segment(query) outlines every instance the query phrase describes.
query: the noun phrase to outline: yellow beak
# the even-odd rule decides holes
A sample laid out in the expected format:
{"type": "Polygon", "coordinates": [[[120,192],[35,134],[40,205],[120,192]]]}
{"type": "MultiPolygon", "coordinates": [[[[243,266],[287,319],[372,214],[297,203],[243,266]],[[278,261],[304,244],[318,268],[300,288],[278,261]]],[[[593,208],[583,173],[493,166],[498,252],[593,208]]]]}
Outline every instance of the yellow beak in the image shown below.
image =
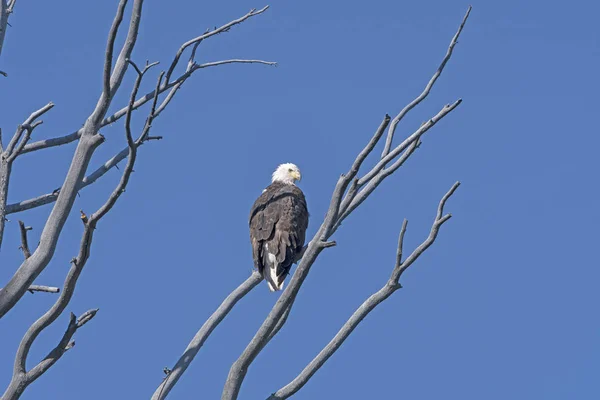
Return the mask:
{"type": "Polygon", "coordinates": [[[296,180],[299,181],[301,181],[301,175],[298,171],[294,171],[289,174],[296,180]]]}

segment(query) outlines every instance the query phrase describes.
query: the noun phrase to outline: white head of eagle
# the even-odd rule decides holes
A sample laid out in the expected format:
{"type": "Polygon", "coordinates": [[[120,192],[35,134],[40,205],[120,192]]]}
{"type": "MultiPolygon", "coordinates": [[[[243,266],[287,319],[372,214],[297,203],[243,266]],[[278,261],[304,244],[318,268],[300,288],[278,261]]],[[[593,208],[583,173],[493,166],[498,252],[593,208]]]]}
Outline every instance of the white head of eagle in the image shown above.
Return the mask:
{"type": "Polygon", "coordinates": [[[272,175],[272,182],[257,199],[252,207],[249,222],[254,265],[266,281],[271,292],[283,289],[284,280],[303,248],[309,215],[304,194],[294,183],[301,180],[301,174],[299,168],[290,162],[278,166],[272,175]]]}
{"type": "Polygon", "coordinates": [[[279,165],[272,175],[272,183],[277,182],[281,182],[287,184],[295,184],[295,181],[301,181],[301,174],[299,168],[295,164],[289,163],[285,163],[280,165],[279,165]]]}

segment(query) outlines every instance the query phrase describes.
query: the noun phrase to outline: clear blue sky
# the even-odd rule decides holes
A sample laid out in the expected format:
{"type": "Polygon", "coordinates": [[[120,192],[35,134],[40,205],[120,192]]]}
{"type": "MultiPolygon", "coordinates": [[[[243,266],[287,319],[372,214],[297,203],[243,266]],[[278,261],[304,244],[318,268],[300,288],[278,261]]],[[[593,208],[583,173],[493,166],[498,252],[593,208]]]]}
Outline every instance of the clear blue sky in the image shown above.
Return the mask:
{"type": "MultiPolygon", "coordinates": [[[[359,304],[386,281],[393,266],[397,236],[403,217],[409,219],[406,247],[411,249],[427,235],[439,199],[457,179],[463,183],[447,206],[454,218],[444,226],[437,242],[402,278],[403,288],[373,312],[326,365],[295,398],[518,399],[599,399],[600,346],[598,242],[599,134],[594,118],[598,111],[600,53],[597,2],[477,1],[452,59],[427,101],[412,113],[398,129],[399,136],[410,133],[445,104],[463,97],[463,104],[425,136],[421,148],[400,172],[387,181],[335,234],[338,246],[322,254],[304,285],[287,325],[251,366],[240,398],[261,399],[290,381],[330,339],[359,304]]],[[[269,12],[201,45],[198,59],[209,61],[232,57],[259,58],[280,62],[277,68],[256,65],[230,66],[201,71],[189,80],[153,128],[166,139],[142,147],[136,169],[125,196],[98,227],[91,256],[68,310],[78,314],[98,306],[98,316],[76,334],[77,345],[23,395],[23,399],[147,399],[203,322],[229,292],[248,276],[252,267],[247,222],[250,206],[266,185],[277,163],[292,161],[300,166],[311,217],[309,234],[314,233],[326,209],[337,176],[346,169],[386,113],[394,115],[423,88],[440,61],[468,5],[467,1],[375,2],[274,1],[269,12]]],[[[10,77],[2,80],[1,126],[6,136],[35,109],[52,100],[56,105],[35,133],[35,139],[65,134],[79,128],[94,106],[100,91],[103,51],[117,1],[70,1],[60,3],[18,1],[0,63],[10,77]]],[[[263,284],[244,299],[218,328],[170,396],[174,399],[219,398],[226,374],[277,298],[263,284]]],[[[245,1],[146,1],[135,61],[160,60],[164,69],[182,42],[265,4],[245,1]]],[[[15,166],[9,195],[12,203],[59,187],[75,147],[71,145],[21,157],[15,166]]],[[[95,211],[115,185],[121,173],[115,169],[78,198],[54,258],[36,283],[60,286],[77,250],[82,229],[76,210],[95,211]]],[[[27,327],[53,303],[54,294],[27,295],[0,323],[0,388],[7,386],[17,345],[27,327]]],[[[0,285],[8,279],[23,258],[18,249],[18,217],[34,227],[30,242],[36,243],[50,206],[10,217],[3,246],[0,285]]],[[[56,343],[69,321],[67,312],[37,340],[30,357],[30,367],[56,343]]],[[[121,122],[103,132],[108,139],[92,159],[94,168],[125,144],[121,122]]],[[[129,71],[113,109],[123,106],[135,76],[129,71]]]]}

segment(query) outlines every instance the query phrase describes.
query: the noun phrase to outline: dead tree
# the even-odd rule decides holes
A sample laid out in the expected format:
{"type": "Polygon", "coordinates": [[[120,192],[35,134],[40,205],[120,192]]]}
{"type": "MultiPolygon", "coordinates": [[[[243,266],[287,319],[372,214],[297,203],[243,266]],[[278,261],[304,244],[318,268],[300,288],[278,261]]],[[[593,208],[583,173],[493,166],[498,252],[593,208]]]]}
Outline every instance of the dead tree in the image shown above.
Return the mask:
{"type": "MultiPolygon", "coordinates": [[[[245,15],[218,28],[209,29],[199,36],[191,39],[181,45],[167,69],[159,74],[154,90],[141,96],[137,95],[142,80],[157,61],[139,66],[130,58],[138,36],[144,0],[133,0],[126,38],[116,56],[116,37],[123,21],[128,0],[120,0],[114,20],[110,28],[105,52],[101,91],[96,106],[81,128],[63,136],[31,142],[34,130],[44,122],[39,119],[53,107],[52,101],[34,112],[20,125],[4,148],[0,134],[0,247],[2,243],[7,216],[47,204],[54,203],[44,227],[37,247],[31,249],[27,239],[28,228],[20,221],[22,247],[24,260],[0,291],[0,319],[15,307],[26,293],[40,291],[60,294],[50,309],[28,328],[17,350],[11,382],[1,398],[7,400],[18,399],[26,388],[43,374],[74,345],[72,339],[76,331],[96,316],[97,309],[90,309],[78,318],[73,314],[63,336],[45,358],[27,371],[26,364],[31,346],[41,332],[54,322],[66,310],[74,293],[77,281],[89,258],[96,226],[113,207],[124,192],[134,167],[138,151],[143,144],[163,138],[150,135],[153,120],[159,117],[185,82],[197,71],[205,68],[235,63],[253,63],[271,65],[276,63],[261,60],[233,59],[199,63],[195,59],[196,50],[201,43],[245,21],[266,11],[268,6],[259,10],[253,9],[245,15]],[[62,289],[33,284],[35,280],[51,261],[67,218],[72,212],[75,199],[79,191],[92,184],[126,158],[127,162],[120,181],[103,205],[93,213],[80,212],[83,230],[79,251],[73,258],[62,289]],[[6,204],[12,168],[15,159],[26,153],[40,151],[72,142],[78,142],[70,166],[61,186],[52,192],[11,204],[6,204]],[[116,122],[124,117],[126,147],[88,174],[90,160],[94,152],[105,140],[99,129],[116,122]],[[131,66],[137,73],[128,104],[113,114],[107,116],[108,109],[121,85],[126,71],[131,66]],[[137,136],[131,129],[132,112],[148,103],[151,105],[143,128],[137,136]],[[179,65],[186,50],[189,54],[185,67],[179,65]]],[[[0,53],[6,37],[9,17],[15,10],[16,0],[0,0],[0,53]]],[[[5,78],[10,74],[3,72],[5,78]]]]}
{"type": "MultiPolygon", "coordinates": [[[[340,176],[334,188],[327,213],[319,229],[305,248],[298,266],[287,286],[257,332],[238,359],[232,365],[223,390],[222,400],[237,400],[245,375],[253,361],[285,324],[300,288],[321,252],[337,243],[329,240],[347,217],[369,197],[382,181],[397,171],[420,146],[422,137],[438,122],[458,107],[461,103],[461,98],[445,106],[398,145],[393,146],[395,132],[398,125],[407,114],[427,97],[451,57],[471,10],[470,6],[453,38],[441,63],[421,94],[408,104],[392,119],[387,114],[368,143],[357,155],[349,170],[340,176]],[[373,151],[387,129],[387,134],[380,158],[371,169],[361,175],[363,163],[373,151]]],[[[441,199],[428,237],[407,257],[403,259],[403,240],[408,225],[405,219],[400,232],[396,260],[389,279],[382,288],[367,299],[346,322],[335,336],[293,381],[268,396],[270,400],[288,398],[302,388],[307,382],[340,346],[370,311],[401,287],[399,280],[403,272],[415,262],[434,242],[442,225],[452,217],[444,212],[445,204],[459,186],[457,181],[441,199]]],[[[262,276],[255,270],[251,276],[232,292],[202,326],[173,367],[166,370],[166,376],[153,395],[152,400],[163,400],[183,374],[212,332],[231,310],[235,304],[261,282],[262,276]]]]}
{"type": "MultiPolygon", "coordinates": [[[[92,309],[77,317],[72,313],[66,331],[46,357],[27,371],[26,364],[30,348],[40,333],[54,322],[65,311],[74,293],[77,281],[89,258],[96,226],[113,207],[124,192],[133,170],[140,146],[161,136],[151,136],[152,122],[158,117],[189,77],[200,69],[231,63],[257,63],[271,65],[276,63],[260,60],[233,59],[202,63],[195,62],[196,49],[205,40],[266,11],[268,7],[251,11],[243,16],[186,42],[179,48],[168,68],[158,74],[155,89],[139,97],[138,92],[141,82],[156,63],[147,62],[140,66],[130,59],[138,34],[142,13],[143,0],[133,0],[127,37],[114,61],[116,39],[129,1],[120,0],[115,17],[109,32],[104,60],[103,86],[96,106],[81,128],[63,136],[31,142],[33,130],[43,123],[39,118],[54,107],[51,102],[31,114],[17,129],[4,148],[0,134],[0,247],[7,216],[47,204],[53,204],[38,245],[31,249],[28,239],[28,226],[19,220],[24,261],[0,291],[0,318],[13,309],[27,292],[58,293],[57,299],[48,311],[29,327],[17,349],[11,382],[0,400],[18,399],[27,387],[54,365],[74,344],[73,335],[96,315],[97,309],[92,309]],[[78,192],[92,184],[123,160],[127,161],[119,182],[102,206],[94,212],[79,211],[83,227],[79,251],[73,259],[62,289],[34,284],[39,275],[51,261],[67,217],[74,212],[73,205],[78,192]],[[14,159],[25,153],[40,151],[73,142],[77,143],[70,167],[61,186],[52,192],[11,204],[6,202],[14,159]],[[126,147],[92,172],[88,172],[91,156],[104,140],[98,130],[123,118],[126,147]],[[107,116],[108,109],[123,80],[125,72],[130,66],[137,74],[128,103],[112,115],[107,116]],[[135,135],[131,126],[133,111],[149,103],[149,110],[142,130],[135,135]],[[190,50],[189,57],[182,73],[175,73],[186,50],[190,50]]],[[[460,105],[460,99],[448,104],[397,145],[394,139],[397,126],[407,114],[427,97],[451,57],[470,12],[469,7],[439,66],[421,94],[401,110],[393,119],[386,115],[365,147],[356,155],[347,172],[341,175],[334,187],[328,210],[317,232],[306,246],[289,283],[242,354],[232,365],[223,390],[222,400],[237,399],[246,374],[252,363],[287,321],[300,288],[322,251],[336,245],[331,239],[344,220],[372,194],[383,181],[399,169],[420,147],[422,137],[437,123],[460,105]],[[362,168],[384,136],[383,151],[370,168],[362,168]]],[[[408,225],[406,219],[400,229],[395,263],[391,268],[390,278],[357,309],[332,339],[290,383],[264,396],[269,399],[286,399],[300,390],[331,356],[338,350],[345,340],[373,309],[400,288],[400,277],[435,241],[442,225],[452,217],[444,212],[445,204],[459,186],[457,181],[445,194],[438,205],[429,234],[420,245],[406,256],[402,246],[408,225]]],[[[230,294],[202,326],[173,367],[165,369],[165,376],[154,392],[152,400],[165,399],[214,330],[240,300],[262,281],[260,274],[255,272],[230,294]]],[[[0,55],[10,15],[14,12],[16,0],[0,0],[0,55]]]]}

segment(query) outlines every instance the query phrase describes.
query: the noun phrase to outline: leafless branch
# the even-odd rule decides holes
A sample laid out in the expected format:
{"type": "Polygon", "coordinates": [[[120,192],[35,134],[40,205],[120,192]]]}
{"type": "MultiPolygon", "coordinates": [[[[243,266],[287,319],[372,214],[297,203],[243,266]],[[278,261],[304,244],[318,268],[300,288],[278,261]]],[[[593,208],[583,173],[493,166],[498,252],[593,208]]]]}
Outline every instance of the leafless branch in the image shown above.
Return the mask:
{"type": "Polygon", "coordinates": [[[46,286],[40,285],[31,285],[28,289],[28,291],[32,293],[37,292],[55,293],[59,293],[60,289],[57,287],[46,286]]]}
{"type": "Polygon", "coordinates": [[[127,4],[127,0],[120,0],[117,10],[117,13],[114,19],[108,35],[108,41],[106,49],[105,59],[103,71],[103,94],[108,97],[111,92],[111,75],[115,40],[120,25],[123,19],[124,11],[127,4]]]}
{"type": "Polygon", "coordinates": [[[382,153],[381,158],[387,156],[391,148],[395,131],[397,125],[407,113],[424,100],[430,92],[433,86],[441,74],[446,64],[450,59],[455,46],[471,11],[471,7],[470,5],[456,33],[452,39],[446,54],[441,63],[421,94],[407,105],[394,119],[390,125],[383,152],[382,153]]]}
{"type": "Polygon", "coordinates": [[[191,363],[205,342],[213,331],[228,314],[240,299],[242,298],[262,281],[262,275],[257,271],[253,271],[250,277],[239,286],[232,292],[227,297],[215,311],[207,320],[196,334],[172,369],[155,391],[152,400],[161,400],[165,398],[191,363]]]}
{"type": "MultiPolygon", "coordinates": [[[[128,34],[111,75],[110,92],[103,91],[93,112],[86,121],[68,172],[53,208],[41,234],[39,245],[30,258],[24,261],[4,288],[0,292],[0,318],[4,316],[19,300],[36,278],[45,268],[52,258],[60,234],[73,205],[79,185],[85,174],[90,160],[96,148],[105,140],[98,132],[100,124],[106,113],[114,95],[121,83],[126,70],[127,63],[136,41],[141,15],[143,0],[134,0],[128,34]]],[[[111,48],[111,37],[117,34],[116,30],[111,30],[107,46],[107,50],[111,48]]],[[[112,59],[112,55],[106,54],[105,68],[112,59]]],[[[118,11],[114,21],[118,21],[120,11],[118,11]]],[[[121,0],[119,7],[126,1],[121,0]]]]}
{"type": "Polygon", "coordinates": [[[191,69],[194,70],[227,64],[238,63],[255,63],[273,66],[275,66],[278,64],[276,62],[272,62],[261,60],[239,59],[231,59],[227,60],[224,60],[199,64],[196,65],[191,69]]]}
{"type": "Polygon", "coordinates": [[[339,348],[366,316],[377,306],[397,290],[402,287],[399,283],[400,276],[409,266],[413,264],[424,251],[433,244],[437,237],[440,227],[450,218],[450,214],[442,216],[445,203],[459,185],[458,181],[443,198],[439,205],[437,214],[428,237],[403,263],[402,258],[402,252],[404,237],[407,226],[407,220],[404,220],[399,237],[396,260],[394,268],[390,278],[382,288],[367,299],[353,314],[328,344],[323,349],[303,370],[295,379],[271,395],[267,400],[281,400],[289,398],[302,388],[308,381],[339,348]]]}
{"type": "MultiPolygon", "coordinates": [[[[300,288],[307,276],[311,268],[331,236],[340,225],[341,221],[345,217],[364,201],[381,181],[399,168],[418,146],[421,136],[460,104],[460,100],[452,104],[445,106],[437,115],[428,121],[399,145],[387,154],[368,172],[356,181],[355,179],[366,157],[372,152],[382,135],[383,130],[379,129],[363,151],[358,154],[350,169],[347,173],[340,176],[334,189],[326,216],[318,231],[310,242],[298,266],[289,283],[257,332],[240,356],[232,365],[223,390],[222,400],[233,400],[237,399],[242,384],[250,365],[274,335],[275,328],[280,327],[283,315],[293,304],[300,288]],[[386,165],[399,157],[389,169],[385,169],[386,165]],[[359,188],[367,184],[372,185],[359,192],[359,188]],[[343,215],[339,214],[341,210],[345,210],[343,215]],[[351,202],[356,202],[353,208],[351,202]]],[[[384,119],[384,130],[387,123],[384,119]]],[[[465,23],[466,17],[461,24],[465,23]]]]}

